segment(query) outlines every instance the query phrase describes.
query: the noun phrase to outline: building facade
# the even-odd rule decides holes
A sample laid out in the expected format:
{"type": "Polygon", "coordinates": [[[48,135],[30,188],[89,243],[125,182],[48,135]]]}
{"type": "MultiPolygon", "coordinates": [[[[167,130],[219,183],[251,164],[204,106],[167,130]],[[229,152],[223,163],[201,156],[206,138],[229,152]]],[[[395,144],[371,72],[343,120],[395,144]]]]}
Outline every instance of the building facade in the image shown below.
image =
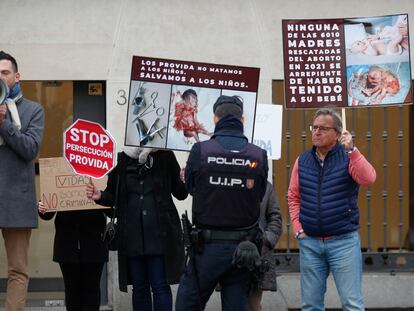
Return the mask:
{"type": "MultiPolygon", "coordinates": [[[[261,68],[257,102],[268,104],[283,104],[283,78],[282,19],[304,19],[376,16],[405,13],[414,17],[414,4],[412,0],[368,0],[364,1],[314,0],[215,0],[211,1],[191,0],[119,0],[23,1],[3,0],[0,5],[2,16],[1,20],[0,49],[10,53],[16,57],[23,82],[23,90],[26,97],[42,102],[46,112],[46,130],[40,157],[61,157],[61,134],[77,116],[104,123],[118,143],[118,148],[122,147],[124,139],[132,55],[261,68]],[[97,85],[101,92],[97,94],[90,93],[91,85],[97,85]]],[[[378,308],[383,306],[414,307],[414,301],[409,284],[414,281],[412,252],[414,248],[414,206],[411,189],[414,164],[411,155],[414,116],[412,106],[347,110],[348,127],[354,134],[358,145],[374,164],[379,178],[373,187],[362,191],[360,195],[361,227],[366,273],[364,277],[367,307],[378,308]],[[395,293],[389,289],[394,283],[397,287],[395,293]]],[[[299,279],[297,273],[297,246],[290,228],[285,197],[291,168],[297,155],[310,144],[310,136],[307,130],[313,111],[309,110],[284,111],[282,159],[273,163],[273,179],[283,211],[284,233],[277,247],[277,260],[279,267],[279,291],[264,298],[270,311],[277,309],[272,303],[280,304],[280,309],[299,308],[299,279]]],[[[30,258],[31,292],[48,292],[38,300],[34,294],[30,297],[32,305],[61,304],[61,276],[57,265],[51,262],[54,230],[52,223],[41,222],[39,229],[33,232],[30,258]]],[[[116,263],[111,259],[103,283],[104,303],[115,310],[128,310],[131,301],[117,291],[116,263]]],[[[5,265],[4,247],[0,247],[0,292],[4,291],[5,265]]],[[[330,284],[328,307],[340,307],[330,284]]],[[[191,200],[178,204],[180,211],[191,208],[191,200]]],[[[180,151],[177,155],[181,164],[185,164],[187,154],[180,151]]],[[[412,22],[409,31],[414,34],[412,22]]]]}

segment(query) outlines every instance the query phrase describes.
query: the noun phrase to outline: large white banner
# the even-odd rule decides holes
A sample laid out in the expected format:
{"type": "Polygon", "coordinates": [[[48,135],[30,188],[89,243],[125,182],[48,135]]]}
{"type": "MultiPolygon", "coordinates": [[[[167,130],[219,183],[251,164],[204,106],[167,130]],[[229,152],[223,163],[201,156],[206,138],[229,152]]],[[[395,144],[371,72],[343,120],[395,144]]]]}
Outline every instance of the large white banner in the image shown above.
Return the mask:
{"type": "Polygon", "coordinates": [[[280,159],[281,155],[282,124],[283,109],[283,105],[257,104],[256,114],[254,136],[254,144],[266,150],[269,159],[276,160],[280,159]]]}

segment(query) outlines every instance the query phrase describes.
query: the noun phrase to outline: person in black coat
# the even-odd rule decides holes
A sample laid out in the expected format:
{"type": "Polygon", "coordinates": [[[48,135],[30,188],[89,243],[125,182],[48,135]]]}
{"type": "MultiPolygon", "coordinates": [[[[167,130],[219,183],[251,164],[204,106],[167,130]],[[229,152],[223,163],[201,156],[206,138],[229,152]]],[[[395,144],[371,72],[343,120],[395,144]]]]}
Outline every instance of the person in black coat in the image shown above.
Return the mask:
{"type": "Polygon", "coordinates": [[[100,280],[104,265],[108,260],[108,250],[101,237],[106,225],[106,214],[109,211],[101,210],[90,210],[57,212],[50,212],[46,213],[46,209],[43,203],[39,201],[38,208],[40,217],[45,220],[51,220],[56,214],[55,221],[55,227],[56,231],[54,240],[53,261],[58,262],[62,272],[65,288],[65,302],[67,311],[98,311],[100,306],[100,280]]]}
{"type": "Polygon", "coordinates": [[[93,185],[87,185],[87,197],[95,200],[99,204],[106,206],[116,205],[119,276],[119,286],[121,291],[127,292],[127,285],[132,284],[133,288],[132,302],[134,310],[172,310],[172,293],[169,285],[178,283],[184,264],[184,252],[183,239],[179,216],[171,195],[180,200],[184,200],[188,194],[180,177],[180,168],[173,152],[169,151],[157,151],[149,153],[147,149],[136,147],[125,147],[123,152],[118,155],[118,163],[116,167],[109,175],[107,186],[104,191],[100,191],[93,185]],[[117,192],[119,197],[114,199],[117,192]]]}

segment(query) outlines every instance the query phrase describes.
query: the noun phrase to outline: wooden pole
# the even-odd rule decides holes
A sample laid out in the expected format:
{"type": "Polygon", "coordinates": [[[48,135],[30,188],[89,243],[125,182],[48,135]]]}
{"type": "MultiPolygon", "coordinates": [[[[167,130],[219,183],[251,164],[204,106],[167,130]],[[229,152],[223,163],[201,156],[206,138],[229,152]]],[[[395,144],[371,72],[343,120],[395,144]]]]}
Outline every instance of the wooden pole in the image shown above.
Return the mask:
{"type": "Polygon", "coordinates": [[[347,130],[346,129],[346,112],[345,108],[343,108],[341,109],[342,117],[343,131],[347,130]]]}

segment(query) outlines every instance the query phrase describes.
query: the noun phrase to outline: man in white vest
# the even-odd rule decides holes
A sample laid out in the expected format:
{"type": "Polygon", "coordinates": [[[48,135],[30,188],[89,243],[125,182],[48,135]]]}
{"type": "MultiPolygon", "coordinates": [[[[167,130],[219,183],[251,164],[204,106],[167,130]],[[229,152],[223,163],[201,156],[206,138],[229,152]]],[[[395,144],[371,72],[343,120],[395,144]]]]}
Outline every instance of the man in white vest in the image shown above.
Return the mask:
{"type": "Polygon", "coordinates": [[[20,77],[16,60],[10,54],[0,51],[0,83],[1,87],[0,98],[0,219],[0,227],[4,241],[7,256],[8,270],[8,275],[5,311],[11,311],[24,310],[26,300],[29,277],[27,271],[29,243],[32,229],[37,227],[37,212],[35,186],[35,174],[34,161],[38,153],[43,135],[44,121],[44,113],[41,105],[32,101],[23,98],[19,83],[20,77]]]}

